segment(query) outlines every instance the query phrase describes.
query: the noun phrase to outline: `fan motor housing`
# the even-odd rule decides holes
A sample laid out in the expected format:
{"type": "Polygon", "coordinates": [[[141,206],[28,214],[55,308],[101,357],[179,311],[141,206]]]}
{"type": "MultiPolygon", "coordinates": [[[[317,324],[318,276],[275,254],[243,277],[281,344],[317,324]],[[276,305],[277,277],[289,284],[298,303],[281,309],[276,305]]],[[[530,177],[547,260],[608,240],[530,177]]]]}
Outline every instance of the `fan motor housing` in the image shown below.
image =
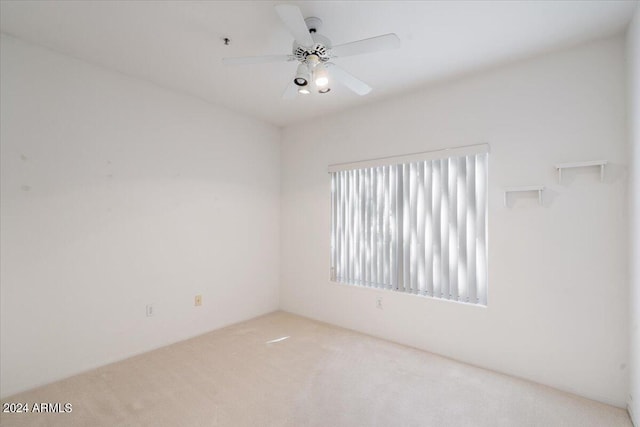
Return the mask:
{"type": "Polygon", "coordinates": [[[321,62],[327,62],[330,58],[331,41],[326,37],[312,32],[311,36],[314,41],[314,46],[306,47],[301,45],[295,41],[293,42],[292,53],[298,61],[305,62],[308,55],[316,55],[321,62]]]}

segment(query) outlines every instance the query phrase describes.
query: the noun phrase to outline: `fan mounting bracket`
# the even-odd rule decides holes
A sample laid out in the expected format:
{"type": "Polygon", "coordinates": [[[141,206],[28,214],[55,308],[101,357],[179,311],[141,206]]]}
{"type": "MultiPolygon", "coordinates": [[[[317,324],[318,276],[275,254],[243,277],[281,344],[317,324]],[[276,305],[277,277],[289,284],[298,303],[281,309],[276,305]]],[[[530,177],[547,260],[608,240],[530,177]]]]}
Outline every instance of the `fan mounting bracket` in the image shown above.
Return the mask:
{"type": "Polygon", "coordinates": [[[306,25],[308,29],[311,34],[316,33],[319,31],[322,25],[322,21],[320,18],[314,17],[309,17],[304,20],[306,25]]]}

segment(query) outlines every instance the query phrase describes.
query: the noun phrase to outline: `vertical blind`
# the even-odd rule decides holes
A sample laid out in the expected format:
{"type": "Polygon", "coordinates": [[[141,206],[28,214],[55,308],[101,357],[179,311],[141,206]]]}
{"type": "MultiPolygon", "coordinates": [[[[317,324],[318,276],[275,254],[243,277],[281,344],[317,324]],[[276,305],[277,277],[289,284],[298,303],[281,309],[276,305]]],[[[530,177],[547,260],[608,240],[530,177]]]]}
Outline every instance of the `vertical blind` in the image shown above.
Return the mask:
{"type": "Polygon", "coordinates": [[[388,289],[439,298],[485,305],[487,301],[487,182],[488,145],[476,146],[330,167],[332,212],[331,257],[331,279],[341,283],[388,289]]]}

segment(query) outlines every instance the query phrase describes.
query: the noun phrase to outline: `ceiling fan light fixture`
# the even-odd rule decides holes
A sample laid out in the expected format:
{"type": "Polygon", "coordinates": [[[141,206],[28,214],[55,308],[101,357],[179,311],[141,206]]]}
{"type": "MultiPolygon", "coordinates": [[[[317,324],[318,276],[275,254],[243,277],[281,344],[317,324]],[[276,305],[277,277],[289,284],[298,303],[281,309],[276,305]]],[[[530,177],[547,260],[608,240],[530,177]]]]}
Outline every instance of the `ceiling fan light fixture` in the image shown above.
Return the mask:
{"type": "Polygon", "coordinates": [[[323,76],[324,77],[317,77],[315,81],[315,83],[318,87],[322,87],[327,85],[328,83],[328,78],[323,76]]]}
{"type": "Polygon", "coordinates": [[[325,66],[321,63],[315,67],[314,72],[314,81],[316,85],[316,86],[321,87],[327,86],[329,82],[328,73],[325,66]]]}
{"type": "Polygon", "coordinates": [[[309,83],[310,79],[310,73],[308,68],[305,63],[301,63],[298,67],[295,78],[294,79],[294,83],[298,86],[302,87],[307,85],[309,83]]]}

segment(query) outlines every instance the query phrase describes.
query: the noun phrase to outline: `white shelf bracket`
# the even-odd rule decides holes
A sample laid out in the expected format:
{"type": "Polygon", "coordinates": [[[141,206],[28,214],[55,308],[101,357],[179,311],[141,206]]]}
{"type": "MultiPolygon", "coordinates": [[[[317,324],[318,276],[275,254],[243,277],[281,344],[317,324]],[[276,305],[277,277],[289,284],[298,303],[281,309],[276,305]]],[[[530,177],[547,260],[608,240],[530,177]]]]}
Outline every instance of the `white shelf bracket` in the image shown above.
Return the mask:
{"type": "Polygon", "coordinates": [[[543,205],[543,201],[542,194],[545,187],[541,185],[535,186],[529,186],[513,187],[509,187],[505,188],[504,197],[504,203],[505,207],[508,207],[508,194],[516,192],[538,192],[538,199],[539,205],[543,205]]]}
{"type": "Polygon", "coordinates": [[[591,167],[595,166],[600,167],[600,181],[603,182],[604,180],[604,173],[606,164],[608,163],[607,160],[598,160],[596,161],[575,162],[555,164],[555,166],[558,172],[558,181],[561,185],[562,181],[562,170],[565,169],[587,167],[591,167]]]}

